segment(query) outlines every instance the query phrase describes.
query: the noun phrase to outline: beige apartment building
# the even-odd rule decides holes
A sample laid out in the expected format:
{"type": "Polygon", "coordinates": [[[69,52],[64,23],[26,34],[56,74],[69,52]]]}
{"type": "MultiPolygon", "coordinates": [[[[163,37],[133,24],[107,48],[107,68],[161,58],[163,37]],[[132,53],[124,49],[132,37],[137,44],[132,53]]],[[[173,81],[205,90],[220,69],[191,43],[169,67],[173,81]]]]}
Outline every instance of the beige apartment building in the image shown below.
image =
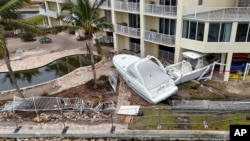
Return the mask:
{"type": "MultiPolygon", "coordinates": [[[[114,24],[114,32],[107,31],[102,34],[106,41],[114,43],[114,49],[118,51],[125,49],[131,50],[143,57],[147,55],[153,55],[172,63],[180,61],[182,58],[182,52],[185,51],[190,50],[203,53],[214,53],[220,56],[220,62],[226,64],[225,68],[221,67],[225,72],[224,77],[225,82],[229,80],[229,72],[233,58],[233,54],[238,53],[250,53],[250,0],[106,0],[100,9],[100,15],[104,16],[114,24]]],[[[62,25],[66,22],[56,20],[56,19],[60,13],[61,4],[68,0],[45,0],[44,7],[40,8],[40,13],[48,16],[48,25],[51,26],[62,25]]]]}

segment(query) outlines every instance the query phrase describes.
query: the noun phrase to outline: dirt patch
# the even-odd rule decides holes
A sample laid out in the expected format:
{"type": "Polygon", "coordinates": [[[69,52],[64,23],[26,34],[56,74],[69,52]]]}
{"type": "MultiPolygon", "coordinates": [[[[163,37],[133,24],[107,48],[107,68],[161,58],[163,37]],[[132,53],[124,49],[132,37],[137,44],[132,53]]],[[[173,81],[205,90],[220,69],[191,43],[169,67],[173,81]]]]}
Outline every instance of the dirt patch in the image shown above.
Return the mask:
{"type": "Polygon", "coordinates": [[[97,81],[95,85],[93,84],[93,80],[88,81],[87,83],[82,85],[65,90],[56,94],[51,95],[51,96],[56,97],[75,98],[79,98],[85,100],[93,101],[94,103],[103,102],[111,100],[115,103],[117,102],[118,95],[117,92],[114,92],[111,87],[108,81],[108,77],[106,76],[101,76],[97,81]]]}

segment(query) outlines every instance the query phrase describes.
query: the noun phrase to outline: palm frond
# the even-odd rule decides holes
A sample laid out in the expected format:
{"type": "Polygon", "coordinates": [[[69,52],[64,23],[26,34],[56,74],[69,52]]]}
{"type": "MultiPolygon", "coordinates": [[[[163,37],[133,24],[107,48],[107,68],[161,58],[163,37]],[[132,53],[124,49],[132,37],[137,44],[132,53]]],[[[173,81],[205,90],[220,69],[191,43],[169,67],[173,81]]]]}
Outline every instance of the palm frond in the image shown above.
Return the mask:
{"type": "Polygon", "coordinates": [[[42,32],[40,30],[33,25],[30,24],[24,21],[20,20],[11,19],[7,19],[4,21],[13,27],[17,28],[22,29],[33,32],[38,32],[36,33],[42,32]]]}
{"type": "Polygon", "coordinates": [[[0,8],[0,14],[2,18],[10,18],[15,19],[20,18],[20,16],[16,10],[21,7],[22,7],[25,2],[28,3],[26,2],[30,2],[30,0],[10,0],[8,1],[3,1],[5,2],[1,3],[0,8]]]}
{"type": "Polygon", "coordinates": [[[6,39],[4,35],[5,34],[4,31],[4,27],[0,25],[0,58],[2,58],[2,54],[4,53],[4,50],[6,50],[7,42],[6,44],[6,39]]]}

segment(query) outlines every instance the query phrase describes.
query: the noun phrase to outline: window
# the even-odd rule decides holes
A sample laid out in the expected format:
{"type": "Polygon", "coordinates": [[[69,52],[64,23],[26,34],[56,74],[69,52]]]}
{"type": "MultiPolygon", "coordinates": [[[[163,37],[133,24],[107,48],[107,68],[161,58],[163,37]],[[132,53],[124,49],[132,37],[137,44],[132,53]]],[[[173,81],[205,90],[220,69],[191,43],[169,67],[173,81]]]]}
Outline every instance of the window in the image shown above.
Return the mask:
{"type": "Polygon", "coordinates": [[[247,42],[245,41],[249,42],[250,38],[249,40],[250,36],[249,38],[249,23],[238,23],[237,31],[236,36],[236,42],[247,42]]]}
{"type": "Polygon", "coordinates": [[[140,28],[140,15],[133,14],[129,14],[129,26],[132,27],[136,28],[140,28]]]}
{"type": "Polygon", "coordinates": [[[220,24],[218,23],[210,23],[209,28],[208,38],[208,42],[217,42],[218,40],[219,34],[220,24]]]}
{"type": "Polygon", "coordinates": [[[204,33],[204,29],[205,25],[204,22],[193,21],[189,21],[185,20],[184,19],[183,24],[182,37],[185,38],[191,39],[194,40],[203,41],[204,33]]]}
{"type": "Polygon", "coordinates": [[[203,5],[203,0],[199,0],[198,3],[198,5],[203,5]]]}
{"type": "Polygon", "coordinates": [[[230,41],[231,31],[232,23],[210,23],[209,26],[208,41],[209,42],[228,42],[230,41]]]}
{"type": "Polygon", "coordinates": [[[136,53],[140,53],[140,39],[130,38],[130,50],[136,53]]]}
{"type": "Polygon", "coordinates": [[[183,26],[182,37],[184,38],[188,38],[189,30],[189,21],[185,20],[183,22],[183,26]]]}
{"type": "Polygon", "coordinates": [[[111,11],[107,10],[105,10],[105,16],[107,21],[112,22],[112,20],[111,11]]]}
{"type": "Polygon", "coordinates": [[[177,4],[177,0],[160,0],[160,5],[165,5],[172,6],[176,6],[177,4]]]}
{"type": "Polygon", "coordinates": [[[171,35],[175,35],[176,23],[176,21],[175,20],[167,19],[160,18],[160,21],[159,32],[164,34],[171,35]]]}
{"type": "Polygon", "coordinates": [[[191,21],[190,24],[190,33],[189,31],[190,35],[189,33],[189,39],[194,39],[195,41],[196,37],[196,32],[197,22],[195,21],[191,21]]]}

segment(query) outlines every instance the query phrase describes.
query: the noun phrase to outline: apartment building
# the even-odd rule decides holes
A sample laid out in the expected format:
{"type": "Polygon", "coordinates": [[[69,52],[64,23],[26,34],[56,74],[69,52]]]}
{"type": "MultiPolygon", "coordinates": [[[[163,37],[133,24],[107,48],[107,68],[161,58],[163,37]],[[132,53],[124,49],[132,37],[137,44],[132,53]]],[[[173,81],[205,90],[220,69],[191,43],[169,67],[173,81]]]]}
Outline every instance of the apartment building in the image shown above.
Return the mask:
{"type": "MultiPolygon", "coordinates": [[[[214,53],[220,56],[220,62],[226,64],[226,66],[220,68],[225,71],[224,76],[225,81],[229,81],[229,72],[234,53],[250,53],[250,0],[106,0],[104,4],[100,8],[100,15],[105,15],[107,19],[113,23],[114,27],[114,32],[107,31],[104,35],[107,37],[107,41],[114,43],[114,49],[118,51],[125,49],[131,50],[143,57],[147,55],[153,55],[172,63],[182,60],[181,52],[191,50],[203,53],[214,53]]],[[[45,7],[39,11],[48,16],[48,24],[51,26],[61,25],[65,22],[55,20],[60,12],[61,3],[68,1],[66,0],[45,0],[45,7]]]]}

